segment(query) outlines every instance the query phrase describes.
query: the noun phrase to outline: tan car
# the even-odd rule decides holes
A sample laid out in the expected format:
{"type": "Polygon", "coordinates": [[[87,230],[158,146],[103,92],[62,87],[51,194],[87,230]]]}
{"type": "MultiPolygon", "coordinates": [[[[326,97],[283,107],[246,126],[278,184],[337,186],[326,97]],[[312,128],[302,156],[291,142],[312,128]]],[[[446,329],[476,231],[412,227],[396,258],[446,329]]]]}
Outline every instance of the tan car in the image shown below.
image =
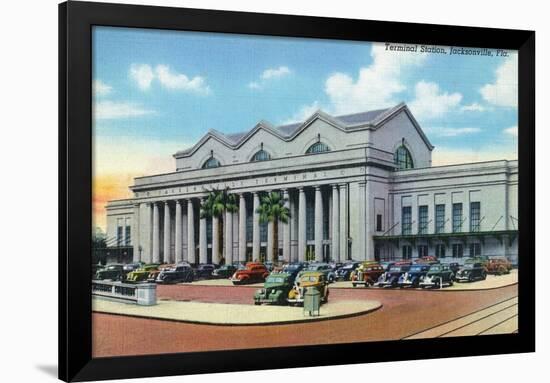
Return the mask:
{"type": "Polygon", "coordinates": [[[324,273],[317,271],[303,271],[296,281],[293,288],[289,291],[287,300],[290,304],[303,305],[305,293],[308,288],[316,288],[320,293],[322,303],[327,303],[328,301],[329,293],[328,282],[324,273]]]}

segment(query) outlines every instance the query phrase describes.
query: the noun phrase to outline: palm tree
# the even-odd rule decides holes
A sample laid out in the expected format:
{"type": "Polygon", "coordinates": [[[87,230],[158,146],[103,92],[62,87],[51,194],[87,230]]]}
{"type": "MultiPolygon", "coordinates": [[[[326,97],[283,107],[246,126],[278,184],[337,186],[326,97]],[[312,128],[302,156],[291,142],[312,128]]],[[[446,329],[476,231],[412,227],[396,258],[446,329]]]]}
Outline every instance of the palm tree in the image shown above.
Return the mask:
{"type": "Polygon", "coordinates": [[[279,192],[270,192],[262,197],[260,205],[256,211],[259,215],[259,219],[260,223],[273,222],[273,263],[278,261],[278,222],[287,223],[290,217],[290,211],[286,205],[287,199],[283,198],[279,192]]]}
{"type": "Polygon", "coordinates": [[[219,222],[218,239],[218,244],[219,244],[217,257],[220,261],[220,263],[224,263],[224,259],[222,255],[223,247],[224,220],[225,212],[235,213],[238,209],[237,200],[234,194],[229,193],[229,187],[222,190],[214,189],[210,191],[201,206],[200,213],[200,218],[218,218],[219,222]]]}

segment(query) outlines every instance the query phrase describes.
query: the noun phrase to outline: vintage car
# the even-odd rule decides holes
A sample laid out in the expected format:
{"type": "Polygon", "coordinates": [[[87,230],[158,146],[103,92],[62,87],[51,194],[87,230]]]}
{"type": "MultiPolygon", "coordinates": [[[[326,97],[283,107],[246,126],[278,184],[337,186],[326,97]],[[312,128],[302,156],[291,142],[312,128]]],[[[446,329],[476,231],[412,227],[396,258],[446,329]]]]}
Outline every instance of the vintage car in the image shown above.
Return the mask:
{"type": "Polygon", "coordinates": [[[263,288],[256,291],[254,295],[254,304],[259,305],[264,303],[280,305],[286,305],[289,291],[293,288],[294,278],[290,274],[281,272],[282,273],[271,273],[265,281],[263,288]]]}
{"type": "Polygon", "coordinates": [[[483,263],[477,262],[466,262],[459,270],[456,274],[454,279],[458,282],[472,282],[478,280],[485,280],[487,273],[486,268],[483,263]]]}
{"type": "Polygon", "coordinates": [[[199,264],[195,270],[195,279],[199,280],[200,279],[210,279],[212,276],[212,274],[216,267],[214,264],[199,264]]]}
{"type": "Polygon", "coordinates": [[[343,281],[348,281],[352,279],[352,275],[354,271],[358,268],[361,263],[359,262],[349,262],[344,264],[340,267],[341,268],[336,269],[335,273],[336,277],[336,280],[343,281]]]}
{"type": "Polygon", "coordinates": [[[96,280],[103,280],[122,281],[125,277],[125,273],[122,264],[108,264],[102,269],[97,271],[95,277],[96,280]]]}
{"type": "Polygon", "coordinates": [[[327,283],[333,283],[336,279],[336,275],[328,263],[314,262],[313,263],[309,263],[308,265],[302,273],[306,271],[316,271],[324,273],[327,281],[329,282],[327,283]]]}
{"type": "Polygon", "coordinates": [[[418,264],[411,265],[410,269],[405,273],[401,275],[398,281],[399,287],[419,287],[420,282],[429,271],[431,269],[431,265],[429,264],[418,263],[418,264]]]}
{"type": "Polygon", "coordinates": [[[455,275],[448,264],[432,264],[429,269],[425,276],[422,277],[419,284],[421,288],[434,287],[440,288],[445,285],[452,286],[455,278],[455,275]]]}
{"type": "Polygon", "coordinates": [[[489,259],[487,256],[477,256],[475,257],[470,257],[465,260],[464,264],[473,263],[481,263],[486,269],[489,259]]]}
{"type": "Polygon", "coordinates": [[[171,268],[160,271],[156,279],[156,283],[161,283],[168,284],[173,283],[188,282],[192,282],[194,279],[194,271],[189,263],[183,262],[177,264],[171,268]]]}
{"type": "Polygon", "coordinates": [[[451,269],[455,275],[461,267],[461,265],[457,262],[452,262],[448,264],[451,269]]]}
{"type": "Polygon", "coordinates": [[[325,273],[318,271],[303,271],[294,284],[293,288],[289,291],[287,300],[290,304],[301,305],[304,301],[304,295],[308,289],[314,288],[318,290],[320,294],[322,303],[328,302],[329,293],[328,282],[325,273]]]}
{"type": "Polygon", "coordinates": [[[487,266],[486,264],[487,274],[493,274],[498,275],[509,274],[512,268],[512,264],[505,258],[492,258],[488,260],[487,266]]]}
{"type": "Polygon", "coordinates": [[[383,261],[385,262],[380,262],[380,264],[384,269],[386,271],[397,262],[393,261],[383,261]]]}
{"type": "Polygon", "coordinates": [[[405,273],[409,270],[411,266],[410,262],[396,262],[395,264],[389,267],[389,269],[382,274],[374,285],[378,287],[397,287],[400,276],[405,273]]]}
{"type": "Polygon", "coordinates": [[[235,285],[239,285],[251,283],[262,282],[266,279],[269,274],[269,272],[264,264],[256,262],[250,262],[246,264],[245,269],[241,269],[236,271],[231,278],[232,283],[235,285]]]}
{"type": "Polygon", "coordinates": [[[126,274],[132,271],[136,270],[144,265],[146,263],[140,262],[137,262],[133,263],[125,264],[123,268],[126,274]]]}
{"type": "Polygon", "coordinates": [[[298,262],[299,263],[293,263],[287,264],[283,266],[281,272],[283,272],[289,274],[293,284],[295,280],[298,275],[306,266],[306,265],[307,264],[298,262]]]}
{"type": "Polygon", "coordinates": [[[98,263],[99,264],[92,264],[91,272],[92,278],[93,279],[95,279],[97,272],[104,269],[106,267],[102,265],[98,263]]]}
{"type": "Polygon", "coordinates": [[[385,273],[385,270],[379,263],[365,262],[358,266],[351,276],[352,284],[353,288],[359,285],[362,285],[366,287],[374,285],[381,275],[385,273]]]}
{"type": "Polygon", "coordinates": [[[131,272],[127,274],[126,279],[126,281],[131,283],[144,282],[148,280],[149,275],[151,271],[158,270],[159,265],[161,264],[155,263],[150,263],[152,264],[147,264],[138,269],[131,272]]]}
{"type": "Polygon", "coordinates": [[[424,257],[416,258],[415,263],[420,264],[434,264],[439,263],[439,260],[434,256],[426,256],[424,257]]]}
{"type": "Polygon", "coordinates": [[[233,265],[223,265],[213,271],[211,275],[211,278],[216,279],[225,278],[225,279],[229,278],[237,271],[237,267],[233,265]]]}
{"type": "Polygon", "coordinates": [[[158,268],[151,271],[150,272],[147,278],[148,283],[149,282],[156,282],[158,276],[162,271],[171,269],[175,267],[175,265],[173,264],[161,264],[158,268]]]}

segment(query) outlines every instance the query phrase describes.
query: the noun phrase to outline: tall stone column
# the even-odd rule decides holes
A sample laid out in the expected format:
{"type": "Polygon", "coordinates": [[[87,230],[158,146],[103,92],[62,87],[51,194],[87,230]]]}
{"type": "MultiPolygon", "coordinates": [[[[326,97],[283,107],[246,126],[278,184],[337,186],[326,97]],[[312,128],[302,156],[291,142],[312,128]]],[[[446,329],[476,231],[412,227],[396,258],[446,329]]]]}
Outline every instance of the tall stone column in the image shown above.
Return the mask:
{"type": "Polygon", "coordinates": [[[156,263],[160,263],[160,229],[159,214],[159,210],[158,203],[154,202],[153,205],[153,236],[152,245],[153,249],[152,262],[156,263]]]}
{"type": "Polygon", "coordinates": [[[199,261],[204,264],[207,263],[208,259],[207,254],[207,222],[205,217],[201,218],[200,217],[199,234],[199,261]]]}
{"type": "Polygon", "coordinates": [[[175,259],[176,263],[183,262],[183,239],[182,216],[182,208],[181,203],[178,199],[176,202],[175,215],[175,259]]]}
{"type": "Polygon", "coordinates": [[[316,261],[322,261],[323,259],[323,207],[322,192],[320,186],[316,186],[315,189],[315,240],[315,257],[316,261]]]}
{"type": "Polygon", "coordinates": [[[373,182],[370,180],[368,180],[365,186],[365,223],[364,227],[365,243],[365,260],[374,260],[374,242],[373,237],[375,230],[374,213],[374,209],[373,182]]]}
{"type": "Polygon", "coordinates": [[[133,211],[132,227],[131,242],[133,246],[133,262],[139,262],[141,257],[140,250],[141,246],[140,239],[140,204],[134,204],[133,211]]]}
{"type": "Polygon", "coordinates": [[[303,188],[299,188],[299,202],[298,211],[299,209],[298,218],[299,219],[298,226],[298,260],[301,262],[305,261],[306,249],[306,196],[303,188]]]}
{"type": "Polygon", "coordinates": [[[331,243],[332,247],[331,251],[332,259],[336,262],[341,261],[340,252],[339,247],[340,249],[340,231],[339,227],[340,221],[339,214],[339,193],[338,188],[335,183],[332,187],[332,234],[331,243]]]}
{"type": "Polygon", "coordinates": [[[358,234],[359,232],[358,245],[358,249],[359,253],[356,259],[361,260],[366,260],[366,246],[365,242],[366,226],[365,228],[366,223],[365,204],[366,206],[365,195],[366,195],[365,188],[365,181],[363,181],[358,183],[359,189],[359,227],[358,234]]]}
{"type": "Polygon", "coordinates": [[[246,200],[243,192],[242,194],[241,192],[239,200],[239,240],[238,238],[239,244],[239,253],[238,258],[239,262],[246,262],[246,244],[247,246],[246,239],[246,200]]]}
{"type": "MultiPolygon", "coordinates": [[[[283,259],[286,263],[291,261],[290,244],[291,239],[290,238],[291,231],[290,224],[290,218],[287,223],[279,222],[283,227],[283,259]]],[[[290,210],[289,199],[289,193],[286,188],[283,192],[283,198],[285,201],[285,207],[290,210]]]]}
{"type": "Polygon", "coordinates": [[[340,261],[344,261],[348,259],[348,201],[347,184],[339,184],[339,196],[340,200],[339,205],[339,214],[340,218],[339,227],[339,235],[340,243],[339,247],[340,253],[340,261]]]}
{"type": "Polygon", "coordinates": [[[187,218],[188,222],[187,229],[187,261],[190,263],[195,263],[195,257],[196,253],[195,244],[195,229],[194,222],[195,224],[194,215],[194,211],[193,200],[189,199],[187,202],[187,218]]]}
{"type": "Polygon", "coordinates": [[[258,207],[259,209],[260,203],[259,196],[258,192],[254,192],[253,195],[253,261],[259,260],[260,254],[260,228],[259,215],[257,212],[258,207]]]}
{"type": "Polygon", "coordinates": [[[268,261],[272,261],[274,256],[273,251],[273,239],[274,225],[272,221],[269,221],[267,227],[267,259],[268,261]]]}
{"type": "Polygon", "coordinates": [[[164,240],[163,247],[164,257],[163,259],[164,263],[171,263],[170,246],[170,242],[171,238],[170,236],[171,232],[170,223],[171,225],[170,214],[170,207],[168,201],[165,201],[164,208],[164,240]]]}
{"type": "Polygon", "coordinates": [[[221,259],[219,252],[220,247],[219,238],[219,217],[215,216],[217,217],[212,217],[212,261],[215,265],[220,263],[220,257],[221,259]]]}
{"type": "Polygon", "coordinates": [[[233,264],[233,213],[226,211],[225,216],[225,260],[226,264],[233,264]]]}

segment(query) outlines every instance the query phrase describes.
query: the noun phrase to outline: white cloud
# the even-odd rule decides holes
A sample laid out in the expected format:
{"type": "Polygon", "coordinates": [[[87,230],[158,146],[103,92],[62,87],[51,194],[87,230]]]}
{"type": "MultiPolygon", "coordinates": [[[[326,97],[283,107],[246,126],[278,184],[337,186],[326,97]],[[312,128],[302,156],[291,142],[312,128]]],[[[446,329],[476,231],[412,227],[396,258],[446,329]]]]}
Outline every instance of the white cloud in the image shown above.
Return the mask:
{"type": "Polygon", "coordinates": [[[111,93],[113,87],[109,85],[100,80],[94,80],[92,83],[92,92],[93,96],[105,96],[111,93]]]}
{"type": "Polygon", "coordinates": [[[518,128],[517,126],[513,126],[505,129],[502,131],[507,135],[511,135],[509,136],[517,137],[518,135],[518,128]]]}
{"type": "Polygon", "coordinates": [[[420,81],[415,85],[415,99],[409,103],[409,107],[417,119],[424,120],[439,118],[443,116],[451,110],[459,105],[462,99],[462,95],[459,93],[446,93],[441,92],[438,84],[432,82],[420,81]]]}
{"type": "Polygon", "coordinates": [[[208,94],[210,90],[203,77],[197,76],[190,78],[182,73],[173,72],[167,65],[159,65],[155,68],[155,72],[158,79],[162,86],[169,89],[181,90],[204,94],[208,94]]]}
{"type": "Polygon", "coordinates": [[[373,60],[369,66],[361,68],[356,81],[348,74],[339,72],[331,75],[325,82],[325,91],[331,101],[333,112],[337,114],[342,114],[387,107],[398,103],[395,96],[406,89],[400,78],[402,72],[411,67],[419,65],[425,61],[427,55],[419,53],[387,51],[385,45],[381,43],[372,44],[371,56],[373,60]]]}
{"type": "Polygon", "coordinates": [[[94,119],[102,120],[135,117],[141,116],[154,113],[154,111],[145,109],[135,104],[127,102],[100,101],[94,103],[92,108],[92,112],[94,119]]]}
{"type": "Polygon", "coordinates": [[[320,109],[320,105],[318,101],[315,101],[311,104],[302,106],[293,116],[283,122],[284,125],[299,122],[303,122],[319,109],[320,109]]]}
{"type": "Polygon", "coordinates": [[[277,68],[271,68],[264,70],[264,71],[261,76],[262,79],[267,80],[269,79],[282,77],[287,75],[291,72],[289,68],[286,66],[281,66],[277,68]]]}
{"type": "Polygon", "coordinates": [[[431,135],[436,135],[442,137],[455,137],[465,135],[473,134],[481,132],[481,128],[471,127],[451,128],[443,127],[435,128],[426,128],[423,130],[431,135]]]}
{"type": "Polygon", "coordinates": [[[484,85],[480,90],[483,99],[492,104],[497,106],[512,107],[517,107],[518,91],[518,60],[516,54],[512,54],[502,65],[498,67],[495,73],[495,80],[493,83],[484,85]]]}
{"type": "Polygon", "coordinates": [[[478,103],[475,103],[474,101],[474,103],[467,105],[462,106],[461,109],[463,111],[471,111],[482,112],[487,110],[488,109],[484,106],[478,103]]]}
{"type": "Polygon", "coordinates": [[[248,83],[248,87],[251,89],[260,89],[261,87],[259,83],[255,81],[248,83]]]}
{"type": "Polygon", "coordinates": [[[130,77],[136,82],[138,86],[141,90],[145,90],[149,89],[152,82],[155,76],[155,75],[151,66],[146,64],[132,64],[130,70],[130,77]]]}
{"type": "Polygon", "coordinates": [[[432,158],[432,165],[435,166],[468,163],[497,160],[516,160],[518,157],[517,147],[499,145],[501,146],[495,146],[485,147],[478,150],[463,148],[438,147],[433,151],[432,158]]]}

